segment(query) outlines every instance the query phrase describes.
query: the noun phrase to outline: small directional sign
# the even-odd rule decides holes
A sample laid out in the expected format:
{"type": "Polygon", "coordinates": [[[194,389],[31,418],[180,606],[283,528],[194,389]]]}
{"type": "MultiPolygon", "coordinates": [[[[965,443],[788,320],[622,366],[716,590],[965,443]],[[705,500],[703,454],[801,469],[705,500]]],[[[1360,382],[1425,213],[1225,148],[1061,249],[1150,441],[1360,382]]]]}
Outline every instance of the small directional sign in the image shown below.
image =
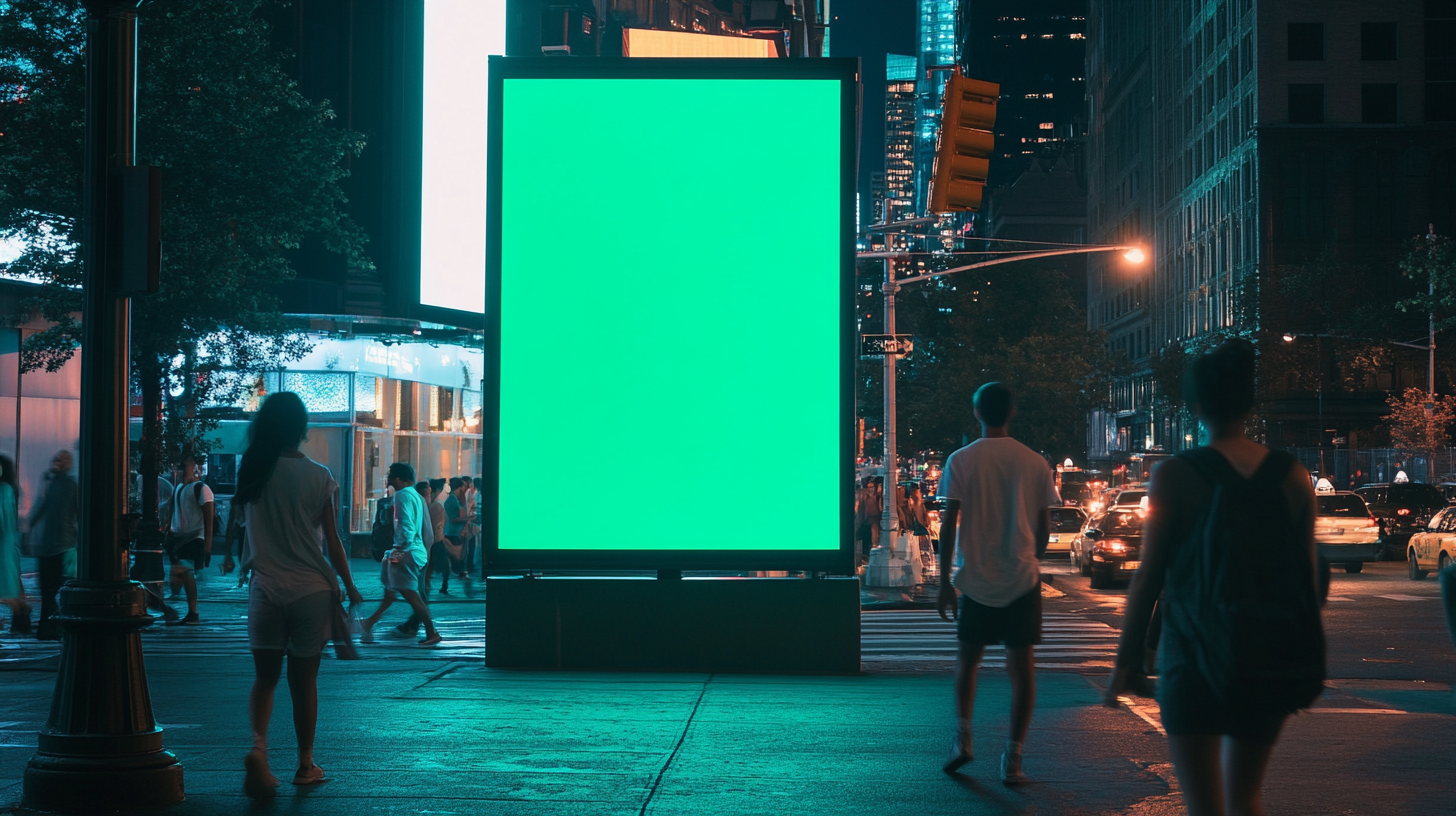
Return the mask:
{"type": "Polygon", "coordinates": [[[910,335],[862,334],[861,356],[906,356],[913,352],[913,339],[910,335]]]}

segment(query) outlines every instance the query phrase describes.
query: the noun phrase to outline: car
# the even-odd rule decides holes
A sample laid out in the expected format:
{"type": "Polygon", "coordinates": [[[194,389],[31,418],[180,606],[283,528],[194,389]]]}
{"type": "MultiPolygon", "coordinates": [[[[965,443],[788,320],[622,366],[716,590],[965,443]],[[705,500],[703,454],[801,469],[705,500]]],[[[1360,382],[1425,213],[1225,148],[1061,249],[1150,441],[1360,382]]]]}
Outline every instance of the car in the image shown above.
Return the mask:
{"type": "Polygon", "coordinates": [[[1447,500],[1434,485],[1411,482],[1367,484],[1353,491],[1365,500],[1371,514],[1382,522],[1385,533],[1383,555],[1388,556],[1402,556],[1406,554],[1409,540],[1412,535],[1425,529],[1431,518],[1439,511],[1449,506],[1447,500]]]}
{"type": "Polygon", "coordinates": [[[1384,547],[1380,522],[1371,512],[1363,499],[1355,493],[1330,491],[1317,493],[1317,511],[1314,534],[1319,553],[1333,564],[1343,564],[1346,573],[1361,573],[1365,562],[1379,561],[1384,547]]]}
{"type": "Polygon", "coordinates": [[[1143,506],[1143,500],[1147,494],[1146,490],[1141,488],[1130,488],[1119,491],[1109,507],[1136,507],[1143,506]]]}
{"type": "Polygon", "coordinates": [[[1456,482],[1451,482],[1447,481],[1438,485],[1438,489],[1446,498],[1449,504],[1456,504],[1456,482]]]}
{"type": "Polygon", "coordinates": [[[1049,507],[1050,525],[1049,537],[1046,549],[1046,553],[1070,553],[1072,543],[1085,525],[1088,515],[1077,507],[1049,507]]]}
{"type": "Polygon", "coordinates": [[[1449,508],[1435,515],[1428,523],[1424,530],[1411,536],[1407,546],[1408,577],[1412,580],[1422,580],[1433,570],[1445,569],[1456,556],[1456,508],[1449,508]]]}
{"type": "Polygon", "coordinates": [[[1082,574],[1090,577],[1092,589],[1108,589],[1113,582],[1129,578],[1139,565],[1141,538],[1145,513],[1134,507],[1115,507],[1091,521],[1073,543],[1072,560],[1082,574]]]}

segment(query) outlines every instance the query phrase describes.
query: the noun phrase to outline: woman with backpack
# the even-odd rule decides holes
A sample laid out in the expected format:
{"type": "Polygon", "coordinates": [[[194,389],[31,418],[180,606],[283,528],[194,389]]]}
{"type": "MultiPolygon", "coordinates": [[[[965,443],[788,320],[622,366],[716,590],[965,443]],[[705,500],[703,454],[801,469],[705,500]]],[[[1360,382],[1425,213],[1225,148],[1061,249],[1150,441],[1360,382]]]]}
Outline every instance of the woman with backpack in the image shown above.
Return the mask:
{"type": "Polygon", "coordinates": [[[337,484],[328,469],[305,456],[299,449],[307,434],[308,414],[300,398],[292,392],[279,392],[267,397],[249,428],[249,445],[242,459],[232,508],[240,517],[246,541],[242,571],[251,573],[247,630],[255,666],[255,680],[248,703],[254,745],[245,758],[244,793],[255,798],[272,797],[280,781],[270,771],[267,755],[267,735],[276,687],[287,655],[287,674],[299,754],[294,785],[313,785],[327,780],[324,771],[312,760],[318,708],[317,679],[323,647],[331,637],[332,612],[339,601],[340,578],[352,604],[363,603],[352,579],[348,557],[337,530],[337,484]]]}
{"type": "Polygon", "coordinates": [[[1113,708],[1130,689],[1142,688],[1145,640],[1156,603],[1161,609],[1162,630],[1158,654],[1159,674],[1156,691],[1175,769],[1191,816],[1262,815],[1261,786],[1272,751],[1287,715],[1310,705],[1321,692],[1325,667],[1325,642],[1320,618],[1321,592],[1313,529],[1316,506],[1308,472],[1284,452],[1269,450],[1246,437],[1244,424],[1254,405],[1255,349],[1248,341],[1231,340],[1191,363],[1183,392],[1212,442],[1207,446],[1179,454],[1160,465],[1152,476],[1139,568],[1131,583],[1115,671],[1104,699],[1113,708]]]}

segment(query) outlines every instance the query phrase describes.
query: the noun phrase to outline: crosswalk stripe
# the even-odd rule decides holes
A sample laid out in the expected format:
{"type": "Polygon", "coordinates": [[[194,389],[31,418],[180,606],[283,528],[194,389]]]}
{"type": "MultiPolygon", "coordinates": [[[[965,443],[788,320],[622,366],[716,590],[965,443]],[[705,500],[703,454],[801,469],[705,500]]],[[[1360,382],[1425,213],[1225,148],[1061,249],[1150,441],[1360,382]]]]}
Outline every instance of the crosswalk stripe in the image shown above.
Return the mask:
{"type": "MultiPolygon", "coordinates": [[[[958,650],[955,622],[943,620],[935,610],[896,610],[892,611],[865,611],[861,617],[861,655],[871,665],[884,665],[897,660],[947,662],[955,660],[958,650]]],[[[1111,626],[1073,614],[1056,613],[1043,616],[1043,642],[1035,651],[1037,666],[1054,668],[1107,667],[1115,655],[1119,631],[1111,626]]],[[[1005,650],[1002,645],[987,646],[982,664],[994,669],[1005,665],[1005,650]]]]}

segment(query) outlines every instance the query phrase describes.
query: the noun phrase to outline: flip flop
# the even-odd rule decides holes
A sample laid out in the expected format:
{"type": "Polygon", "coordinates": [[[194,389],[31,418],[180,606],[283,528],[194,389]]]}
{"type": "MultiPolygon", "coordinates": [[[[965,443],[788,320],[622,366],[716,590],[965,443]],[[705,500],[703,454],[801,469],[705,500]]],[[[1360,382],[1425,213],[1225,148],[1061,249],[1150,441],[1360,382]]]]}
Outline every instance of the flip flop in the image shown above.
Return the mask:
{"type": "Polygon", "coordinates": [[[323,769],[316,764],[306,769],[299,769],[292,780],[292,784],[301,786],[318,784],[329,781],[323,769]]]}
{"type": "Polygon", "coordinates": [[[276,788],[280,782],[271,773],[267,767],[266,754],[261,751],[255,749],[248,752],[244,761],[245,772],[244,791],[248,797],[258,799],[276,797],[276,788]]]}

